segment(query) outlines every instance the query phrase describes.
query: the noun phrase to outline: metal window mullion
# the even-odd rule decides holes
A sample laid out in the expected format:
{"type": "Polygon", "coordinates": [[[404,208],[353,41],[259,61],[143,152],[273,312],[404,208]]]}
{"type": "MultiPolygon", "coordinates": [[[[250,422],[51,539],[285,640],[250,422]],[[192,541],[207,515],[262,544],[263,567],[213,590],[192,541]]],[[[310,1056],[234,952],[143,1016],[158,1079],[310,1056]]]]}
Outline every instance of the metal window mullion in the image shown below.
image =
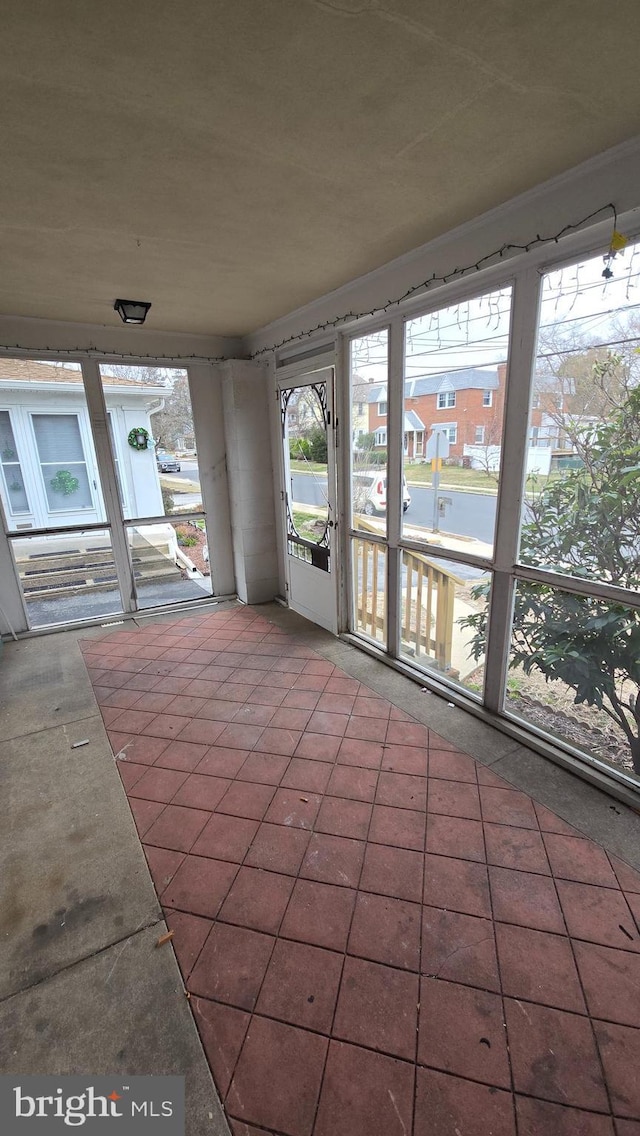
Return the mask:
{"type": "Polygon", "coordinates": [[[337,341],[334,394],[336,415],[336,467],[337,489],[336,493],[337,531],[334,535],[336,544],[336,570],[338,574],[338,628],[340,633],[354,627],[352,540],[350,533],[351,521],[351,484],[353,449],[351,434],[351,388],[350,343],[343,335],[337,341]]]}
{"type": "Polygon", "coordinates": [[[640,592],[623,588],[598,580],[575,577],[568,574],[564,575],[547,569],[519,564],[515,566],[514,575],[516,580],[520,579],[534,583],[540,583],[548,585],[558,590],[619,604],[623,604],[632,609],[640,609],[640,592]]]}
{"type": "Polygon", "coordinates": [[[482,569],[491,570],[493,563],[492,559],[457,550],[444,545],[431,543],[427,537],[423,540],[417,540],[414,535],[410,538],[404,536],[401,541],[401,546],[403,550],[414,552],[431,557],[437,560],[448,560],[478,567],[482,569]]]}
{"type": "Polygon", "coordinates": [[[205,510],[198,511],[172,512],[170,516],[166,514],[146,517],[130,518],[126,519],[125,524],[127,528],[141,525],[172,524],[192,521],[198,519],[202,519],[206,520],[207,515],[205,510]]]}
{"type": "Polygon", "coordinates": [[[484,702],[489,710],[499,714],[503,708],[511,635],[511,625],[515,585],[514,568],[518,554],[526,469],[530,395],[536,352],[540,297],[540,274],[536,268],[529,268],[516,276],[513,287],[502,441],[502,458],[497,502],[494,562],[486,652],[484,702]]]}
{"type": "Polygon", "coordinates": [[[404,419],[404,320],[399,315],[389,324],[387,407],[387,453],[388,457],[386,502],[387,528],[387,651],[394,658],[398,658],[400,653],[400,620],[401,552],[400,545],[402,530],[403,425],[404,419]]]}
{"type": "Polygon", "coordinates": [[[115,466],[109,438],[106,406],[98,362],[91,358],[83,358],[81,362],[87,404],[103,498],[111,534],[111,544],[124,612],[136,611],[136,591],[115,466]]]}

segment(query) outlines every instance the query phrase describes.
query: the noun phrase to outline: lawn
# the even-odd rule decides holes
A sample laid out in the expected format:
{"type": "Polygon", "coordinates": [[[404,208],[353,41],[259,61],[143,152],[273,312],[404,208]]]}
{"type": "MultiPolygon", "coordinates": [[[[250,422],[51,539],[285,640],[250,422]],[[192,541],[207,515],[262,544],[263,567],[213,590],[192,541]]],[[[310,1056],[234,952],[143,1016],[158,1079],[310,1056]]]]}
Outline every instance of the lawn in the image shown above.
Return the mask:
{"type": "MultiPolygon", "coordinates": [[[[469,491],[478,490],[497,495],[498,484],[496,475],[488,475],[482,470],[465,469],[458,466],[443,466],[440,476],[440,486],[469,491]]],[[[431,486],[433,477],[429,463],[424,464],[407,464],[404,471],[408,484],[431,486]]],[[[290,466],[292,472],[315,473],[326,474],[327,465],[308,461],[291,461],[290,466]]],[[[536,476],[535,487],[538,492],[542,488],[548,478],[541,476],[536,476]]],[[[532,482],[528,478],[526,489],[530,493],[533,487],[532,482]]],[[[383,466],[380,472],[384,472],[383,466]]]]}
{"type": "Polygon", "coordinates": [[[306,512],[298,509],[294,509],[293,516],[293,522],[295,530],[301,538],[317,542],[321,534],[323,523],[326,519],[326,515],[323,517],[320,510],[313,512],[306,512]]]}

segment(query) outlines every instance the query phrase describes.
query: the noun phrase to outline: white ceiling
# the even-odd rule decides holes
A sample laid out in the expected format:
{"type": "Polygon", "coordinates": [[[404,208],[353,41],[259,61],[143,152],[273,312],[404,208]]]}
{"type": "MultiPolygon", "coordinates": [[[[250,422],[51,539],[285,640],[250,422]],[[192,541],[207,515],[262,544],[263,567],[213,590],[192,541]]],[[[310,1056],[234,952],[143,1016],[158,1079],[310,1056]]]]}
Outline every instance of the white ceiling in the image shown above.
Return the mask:
{"type": "Polygon", "coordinates": [[[0,313],[116,325],[112,302],[118,296],[152,301],[149,328],[230,335],[243,335],[640,131],[639,0],[136,0],[49,0],[13,0],[12,11],[4,7],[0,40],[0,98],[3,145],[0,173],[0,313]]]}

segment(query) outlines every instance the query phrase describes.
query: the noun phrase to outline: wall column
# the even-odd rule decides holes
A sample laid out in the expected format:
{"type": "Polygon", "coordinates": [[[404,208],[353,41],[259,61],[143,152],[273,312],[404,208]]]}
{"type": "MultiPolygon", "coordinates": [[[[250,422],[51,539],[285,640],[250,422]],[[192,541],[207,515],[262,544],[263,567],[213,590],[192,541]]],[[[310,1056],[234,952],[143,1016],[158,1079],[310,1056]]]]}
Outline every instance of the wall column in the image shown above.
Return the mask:
{"type": "Polygon", "coordinates": [[[273,471],[267,369],[265,364],[241,360],[229,360],[219,365],[221,371],[233,552],[237,594],[245,603],[260,603],[272,600],[279,590],[273,471]]]}

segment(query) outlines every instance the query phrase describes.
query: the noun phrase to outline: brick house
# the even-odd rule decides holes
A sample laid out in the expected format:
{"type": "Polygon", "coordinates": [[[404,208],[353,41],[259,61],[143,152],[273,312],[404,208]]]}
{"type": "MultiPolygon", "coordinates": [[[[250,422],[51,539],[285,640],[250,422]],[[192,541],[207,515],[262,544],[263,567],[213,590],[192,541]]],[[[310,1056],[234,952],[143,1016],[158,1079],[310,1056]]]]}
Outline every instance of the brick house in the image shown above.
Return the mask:
{"type": "MultiPolygon", "coordinates": [[[[426,443],[434,428],[445,429],[450,446],[450,458],[462,459],[465,445],[499,445],[501,441],[506,366],[503,362],[495,369],[467,369],[411,379],[405,383],[404,452],[406,459],[419,461],[424,459],[426,443]]],[[[372,387],[369,392],[369,432],[376,434],[376,447],[382,448],[387,446],[387,394],[386,385],[372,387]]]]}

